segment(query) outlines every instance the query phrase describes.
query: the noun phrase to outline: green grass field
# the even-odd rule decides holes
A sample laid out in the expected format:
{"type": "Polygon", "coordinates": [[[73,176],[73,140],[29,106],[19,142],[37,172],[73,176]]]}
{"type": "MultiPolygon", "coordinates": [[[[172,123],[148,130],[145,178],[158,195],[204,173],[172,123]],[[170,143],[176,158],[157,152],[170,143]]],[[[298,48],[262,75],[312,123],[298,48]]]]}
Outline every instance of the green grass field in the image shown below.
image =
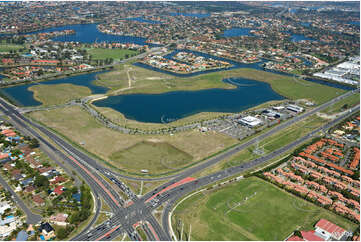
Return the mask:
{"type": "MultiPolygon", "coordinates": [[[[283,240],[296,229],[303,229],[307,230],[312,229],[314,224],[321,218],[325,218],[346,229],[352,231],[357,228],[357,225],[333,213],[283,191],[269,183],[255,177],[252,177],[216,190],[200,193],[189,198],[179,205],[172,216],[173,229],[177,235],[181,228],[177,225],[177,221],[181,220],[184,224],[184,228],[185,234],[189,233],[189,226],[191,223],[191,240],[217,240],[222,241],[233,240],[283,240]],[[239,203],[242,203],[231,211],[230,208],[235,206],[239,203]],[[249,199],[244,201],[247,196],[249,199]]],[[[184,234],[183,238],[187,238],[184,234]]]]}
{"type": "Polygon", "coordinates": [[[139,52],[138,51],[123,49],[113,49],[97,48],[93,48],[91,49],[87,49],[88,54],[90,54],[91,55],[93,60],[97,59],[101,59],[112,58],[115,60],[125,59],[125,55],[127,55],[131,56],[135,54],[136,56],[139,52]]]}
{"type": "Polygon", "coordinates": [[[62,104],[72,100],[80,98],[91,95],[91,90],[87,87],[70,84],[66,84],[46,85],[41,84],[39,85],[35,85],[28,88],[28,90],[34,92],[34,98],[45,106],[52,105],[62,104]]]}
{"type": "Polygon", "coordinates": [[[128,169],[138,173],[141,169],[153,170],[157,170],[159,172],[166,171],[173,168],[177,168],[183,166],[193,160],[192,156],[186,153],[167,143],[161,143],[155,142],[143,141],[123,150],[115,152],[109,157],[113,162],[122,164],[124,163],[128,163],[128,169]]]}
{"type": "Polygon", "coordinates": [[[16,51],[25,47],[21,45],[9,44],[2,43],[1,45],[0,43],[0,52],[10,52],[11,50],[16,51]]]}

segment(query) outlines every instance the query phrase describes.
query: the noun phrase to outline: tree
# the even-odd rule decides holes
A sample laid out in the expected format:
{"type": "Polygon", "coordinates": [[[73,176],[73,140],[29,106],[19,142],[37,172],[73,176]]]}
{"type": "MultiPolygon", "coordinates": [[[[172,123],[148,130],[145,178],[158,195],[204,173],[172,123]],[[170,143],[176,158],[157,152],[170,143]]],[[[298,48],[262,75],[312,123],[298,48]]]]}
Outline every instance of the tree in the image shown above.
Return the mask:
{"type": "Polygon", "coordinates": [[[40,147],[39,146],[39,142],[36,138],[32,138],[29,143],[29,147],[33,149],[34,148],[40,147]]]}
{"type": "Polygon", "coordinates": [[[49,187],[49,183],[48,178],[42,175],[36,175],[34,182],[34,185],[38,187],[42,187],[46,189],[49,187]]]}

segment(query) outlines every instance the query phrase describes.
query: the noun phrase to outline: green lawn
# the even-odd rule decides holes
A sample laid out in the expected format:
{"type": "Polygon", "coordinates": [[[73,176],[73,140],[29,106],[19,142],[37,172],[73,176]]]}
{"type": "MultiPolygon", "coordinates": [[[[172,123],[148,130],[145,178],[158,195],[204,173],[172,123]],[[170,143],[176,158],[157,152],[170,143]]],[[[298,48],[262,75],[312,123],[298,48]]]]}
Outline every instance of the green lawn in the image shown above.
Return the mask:
{"type": "Polygon", "coordinates": [[[88,87],[75,85],[71,84],[64,84],[48,85],[40,84],[38,85],[34,85],[28,88],[28,90],[34,92],[34,98],[38,101],[45,105],[53,105],[62,104],[72,100],[80,98],[91,95],[91,91],[88,87]]]}
{"type": "Polygon", "coordinates": [[[93,60],[97,59],[101,59],[112,58],[115,60],[125,59],[125,55],[129,55],[129,57],[135,54],[136,56],[139,52],[138,51],[123,49],[112,49],[98,48],[94,48],[92,49],[87,49],[88,54],[90,54],[91,55],[93,60]]]}
{"type": "Polygon", "coordinates": [[[173,228],[176,234],[180,230],[180,226],[175,226],[180,219],[184,224],[184,230],[186,235],[189,231],[190,222],[192,227],[191,240],[217,240],[221,241],[232,240],[283,240],[292,232],[297,229],[312,229],[314,224],[320,219],[324,218],[348,230],[354,230],[357,225],[340,216],[336,215],[331,212],[283,191],[269,183],[255,177],[251,177],[219,189],[198,194],[188,199],[178,206],[172,218],[173,228]],[[230,211],[230,207],[233,207],[241,201],[241,205],[230,211]],[[246,197],[250,198],[243,203],[246,197]]]}
{"type": "Polygon", "coordinates": [[[146,169],[153,173],[163,171],[182,166],[193,160],[192,156],[165,142],[154,142],[142,141],[126,149],[119,151],[113,153],[110,158],[114,163],[118,163],[122,165],[127,167],[133,171],[138,172],[142,169],[146,169]]]}

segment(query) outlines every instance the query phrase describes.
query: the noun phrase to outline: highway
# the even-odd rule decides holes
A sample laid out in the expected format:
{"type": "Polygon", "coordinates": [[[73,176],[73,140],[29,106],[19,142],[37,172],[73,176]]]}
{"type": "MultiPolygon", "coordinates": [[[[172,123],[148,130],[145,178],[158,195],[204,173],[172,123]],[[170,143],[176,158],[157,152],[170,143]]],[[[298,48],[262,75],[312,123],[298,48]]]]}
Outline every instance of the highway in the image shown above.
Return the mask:
{"type": "MultiPolygon", "coordinates": [[[[41,145],[45,145],[60,156],[76,170],[84,179],[91,188],[99,205],[99,197],[100,195],[111,208],[114,214],[109,220],[88,232],[90,225],[81,233],[72,240],[110,240],[116,237],[120,234],[126,232],[132,240],[140,240],[139,236],[134,229],[133,225],[140,221],[144,221],[148,222],[146,233],[153,233],[150,239],[161,240],[171,240],[168,230],[164,231],[151,213],[155,209],[166,202],[173,201],[177,198],[200,187],[228,177],[255,166],[266,162],[286,151],[300,144],[322,129],[326,129],[339,120],[345,117],[346,114],[327,124],[300,139],[265,156],[239,166],[230,168],[185,184],[165,192],[161,195],[148,201],[155,194],[161,190],[197,172],[209,167],[226,158],[254,144],[257,140],[261,140],[301,120],[306,118],[344,98],[359,90],[354,90],[332,100],[294,118],[280,124],[268,131],[249,141],[239,145],[209,160],[182,172],[168,177],[173,179],[143,196],[139,198],[123,183],[116,178],[116,176],[136,180],[160,180],[157,178],[132,178],[118,174],[107,169],[98,164],[95,160],[77,149],[57,135],[40,125],[28,119],[21,114],[12,106],[0,98],[0,109],[19,126],[27,130],[40,141],[41,145]],[[134,203],[124,209],[124,201],[98,173],[99,172],[108,177],[111,181],[122,189],[134,203]],[[66,155],[53,145],[46,140],[32,127],[34,127],[42,132],[53,142],[66,152],[66,155]]],[[[97,215],[101,206],[97,206],[97,215]]]]}

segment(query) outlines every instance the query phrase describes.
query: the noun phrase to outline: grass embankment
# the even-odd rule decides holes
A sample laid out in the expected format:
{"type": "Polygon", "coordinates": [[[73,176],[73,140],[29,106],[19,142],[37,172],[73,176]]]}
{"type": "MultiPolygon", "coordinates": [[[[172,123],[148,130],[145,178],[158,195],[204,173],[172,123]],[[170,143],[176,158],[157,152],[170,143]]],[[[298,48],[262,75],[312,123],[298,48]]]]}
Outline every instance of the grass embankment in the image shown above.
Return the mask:
{"type": "Polygon", "coordinates": [[[114,93],[115,90],[121,89],[121,92],[115,92],[121,94],[128,93],[126,94],[135,93],[160,93],[181,90],[196,90],[214,88],[231,88],[234,86],[224,83],[223,81],[213,74],[208,74],[185,78],[179,78],[166,74],[150,70],[127,64],[116,66],[114,71],[98,75],[99,79],[94,82],[98,85],[106,86],[111,89],[110,93],[114,93]],[[131,81],[131,85],[129,89],[129,77],[131,81]]]}
{"type": "Polygon", "coordinates": [[[103,107],[98,107],[94,105],[93,106],[95,109],[114,123],[121,125],[125,125],[127,127],[136,129],[136,128],[144,130],[153,130],[178,126],[184,125],[189,123],[196,122],[203,120],[213,119],[224,115],[228,115],[231,113],[215,112],[203,112],[192,115],[175,121],[169,120],[163,120],[169,123],[149,123],[141,122],[134,120],[128,119],[121,113],[111,108],[103,107]]]}
{"type": "MultiPolygon", "coordinates": [[[[192,227],[191,240],[217,240],[221,241],[234,240],[283,240],[292,232],[297,229],[302,230],[308,230],[313,229],[313,225],[321,218],[327,219],[347,230],[353,231],[358,226],[340,216],[336,215],[331,212],[290,194],[256,177],[251,177],[234,184],[228,185],[222,189],[207,191],[193,196],[186,200],[177,207],[172,218],[173,228],[176,234],[180,231],[180,227],[175,226],[179,218],[184,224],[184,234],[188,234],[190,223],[192,227]],[[231,212],[230,207],[235,207],[231,212]],[[236,206],[240,201],[241,205],[236,206]],[[243,200],[248,197],[247,201],[243,200]]],[[[187,237],[183,234],[183,238],[187,237]]]]}
{"type": "Polygon", "coordinates": [[[111,58],[116,61],[118,61],[124,59],[126,55],[129,56],[135,55],[139,54],[139,51],[124,49],[115,49],[97,48],[90,48],[92,49],[87,49],[88,54],[91,55],[91,56],[93,60],[98,59],[104,59],[111,58]]]}
{"type": "Polygon", "coordinates": [[[349,108],[360,103],[360,94],[358,93],[350,96],[330,106],[321,112],[328,114],[332,114],[337,113],[343,111],[344,111],[343,108],[346,104],[346,108],[349,108]]]}
{"type": "Polygon", "coordinates": [[[170,172],[187,165],[200,160],[237,143],[238,141],[225,135],[214,132],[201,133],[197,130],[193,130],[175,134],[173,136],[167,135],[128,135],[106,128],[78,106],[55,109],[54,110],[33,112],[28,115],[33,118],[62,134],[72,141],[78,144],[84,142],[83,148],[105,160],[117,168],[132,172],[140,173],[140,169],[148,169],[150,174],[159,174],[165,172],[170,172]],[[134,160],[138,160],[138,164],[144,164],[140,167],[133,164],[134,160]],[[148,161],[144,163],[144,155],[147,154],[148,161]],[[132,160],[124,159],[131,156],[132,160]],[[150,149],[152,153],[147,153],[150,149]],[[159,159],[161,155],[163,159],[159,159]]]}
{"type": "Polygon", "coordinates": [[[91,95],[91,90],[85,86],[81,86],[70,84],[65,84],[47,85],[41,84],[39,85],[34,85],[28,88],[28,90],[34,92],[34,98],[41,103],[46,106],[52,105],[63,104],[69,101],[87,96],[91,95]]]}

